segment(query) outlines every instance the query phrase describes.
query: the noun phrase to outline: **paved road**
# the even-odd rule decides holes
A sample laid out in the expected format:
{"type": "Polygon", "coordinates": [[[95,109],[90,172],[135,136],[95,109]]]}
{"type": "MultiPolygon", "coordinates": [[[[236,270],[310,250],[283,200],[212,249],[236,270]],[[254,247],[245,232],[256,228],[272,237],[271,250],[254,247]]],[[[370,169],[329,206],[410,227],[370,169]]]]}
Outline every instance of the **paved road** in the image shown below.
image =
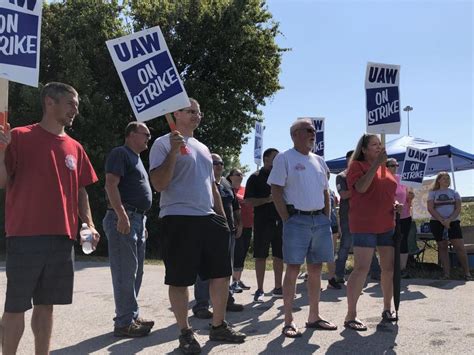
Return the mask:
{"type": "MultiPolygon", "coordinates": [[[[253,272],[245,271],[244,280],[252,286],[252,290],[236,295],[237,301],[246,305],[245,312],[229,314],[228,319],[238,329],[248,334],[247,342],[239,345],[208,342],[208,322],[191,317],[191,324],[196,330],[204,353],[293,354],[325,353],[332,354],[459,354],[474,353],[474,282],[422,280],[417,279],[403,280],[399,323],[393,325],[380,323],[380,318],[382,303],[380,287],[374,283],[369,283],[359,301],[359,316],[370,327],[364,334],[344,329],[343,322],[346,309],[345,290],[325,290],[322,294],[320,309],[324,317],[338,324],[339,329],[334,332],[305,330],[302,339],[288,339],[281,336],[282,320],[282,300],[268,296],[263,304],[253,304],[251,295],[256,285],[253,272]]],[[[52,344],[52,354],[147,354],[178,353],[177,330],[169,305],[166,288],[163,284],[164,270],[163,266],[147,265],[140,297],[141,313],[145,318],[153,318],[157,324],[149,336],[137,339],[114,338],[112,334],[113,301],[110,271],[105,263],[77,262],[74,301],[72,305],[56,307],[52,344]]],[[[299,281],[295,303],[295,318],[300,327],[304,325],[308,312],[305,283],[299,281]]],[[[33,354],[33,336],[27,324],[18,354],[33,354]]],[[[0,303],[4,303],[6,281],[4,264],[0,264],[0,303]]],[[[272,275],[267,273],[266,287],[269,291],[272,286],[272,275]]],[[[30,310],[26,315],[28,325],[31,315],[30,310]]]]}

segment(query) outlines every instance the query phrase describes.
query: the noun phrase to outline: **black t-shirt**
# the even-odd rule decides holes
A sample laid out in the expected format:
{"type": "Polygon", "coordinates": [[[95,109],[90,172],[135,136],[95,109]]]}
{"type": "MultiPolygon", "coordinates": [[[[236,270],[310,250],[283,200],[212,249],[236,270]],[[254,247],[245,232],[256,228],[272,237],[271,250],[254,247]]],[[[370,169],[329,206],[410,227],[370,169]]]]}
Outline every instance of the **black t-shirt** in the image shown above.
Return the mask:
{"type": "Polygon", "coordinates": [[[225,178],[221,178],[220,183],[216,182],[221,198],[223,205],[224,210],[230,230],[235,231],[234,215],[233,212],[241,208],[231,186],[229,182],[225,178]]]}
{"type": "MultiPolygon", "coordinates": [[[[345,169],[343,172],[339,173],[336,177],[336,184],[337,190],[339,194],[344,191],[349,191],[347,184],[347,172],[345,169]]],[[[340,219],[344,222],[348,221],[349,209],[349,199],[342,199],[341,197],[339,207],[339,213],[340,219]]]]}
{"type": "MultiPolygon", "coordinates": [[[[244,198],[265,198],[271,195],[271,187],[267,183],[270,171],[262,168],[260,170],[252,174],[249,178],[246,185],[244,198]]],[[[280,220],[280,218],[273,202],[271,202],[259,206],[254,208],[254,218],[260,220],[268,220],[272,221],[276,220],[280,220]]]]}

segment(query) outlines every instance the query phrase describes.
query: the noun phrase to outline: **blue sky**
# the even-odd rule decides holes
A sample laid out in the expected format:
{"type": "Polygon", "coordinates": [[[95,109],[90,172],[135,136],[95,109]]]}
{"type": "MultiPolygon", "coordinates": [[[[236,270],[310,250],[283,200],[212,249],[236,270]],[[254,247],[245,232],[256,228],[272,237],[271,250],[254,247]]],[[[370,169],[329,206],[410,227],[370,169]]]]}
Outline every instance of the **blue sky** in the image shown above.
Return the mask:
{"type": "MultiPolygon", "coordinates": [[[[265,121],[264,148],[275,147],[281,151],[290,148],[292,144],[289,134],[289,126],[298,116],[326,117],[325,146],[325,156],[327,160],[343,156],[347,150],[354,148],[358,139],[365,130],[365,97],[364,84],[367,61],[400,65],[400,100],[402,108],[409,104],[414,108],[410,115],[410,135],[441,143],[447,143],[470,153],[474,153],[473,87],[474,77],[473,58],[474,6],[471,0],[392,1],[386,0],[371,1],[343,0],[271,0],[266,2],[269,10],[280,24],[281,35],[277,38],[278,45],[292,50],[283,54],[280,81],[284,88],[275,94],[262,109],[265,121]]],[[[455,173],[457,189],[463,196],[474,196],[474,175],[472,171],[455,173]]],[[[256,166],[253,160],[253,132],[248,143],[242,148],[241,163],[249,166],[253,172],[256,166]]],[[[407,134],[407,122],[406,113],[402,112],[401,136],[407,134]]],[[[387,141],[394,139],[400,135],[387,135],[387,141]]]]}

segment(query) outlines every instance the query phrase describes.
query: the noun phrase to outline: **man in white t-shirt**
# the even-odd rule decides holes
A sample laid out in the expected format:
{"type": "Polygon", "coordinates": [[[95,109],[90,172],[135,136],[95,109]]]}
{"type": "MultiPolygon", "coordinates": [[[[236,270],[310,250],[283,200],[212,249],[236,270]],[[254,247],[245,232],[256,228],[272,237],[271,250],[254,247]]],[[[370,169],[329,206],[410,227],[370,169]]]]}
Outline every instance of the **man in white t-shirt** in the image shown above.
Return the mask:
{"type": "Polygon", "coordinates": [[[336,330],[337,326],[321,318],[319,313],[320,285],[322,262],[332,262],[334,258],[331,229],[329,196],[327,174],[328,169],[323,159],[317,155],[311,152],[315,142],[315,129],[310,119],[300,119],[291,125],[290,132],[294,147],[276,156],[273,162],[273,168],[268,179],[276,208],[283,222],[283,260],[287,265],[283,285],[284,311],[285,315],[284,320],[283,335],[293,338],[303,335],[293,321],[292,308],[296,281],[301,266],[306,260],[308,275],[308,297],[310,308],[306,327],[324,330],[336,330]]]}

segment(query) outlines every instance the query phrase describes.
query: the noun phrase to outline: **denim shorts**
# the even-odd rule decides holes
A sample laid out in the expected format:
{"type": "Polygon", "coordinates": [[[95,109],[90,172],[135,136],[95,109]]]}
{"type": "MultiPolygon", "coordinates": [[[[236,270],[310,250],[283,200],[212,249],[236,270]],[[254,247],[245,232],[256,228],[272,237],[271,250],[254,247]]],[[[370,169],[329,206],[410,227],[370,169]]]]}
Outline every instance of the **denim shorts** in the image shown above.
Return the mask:
{"type": "Polygon", "coordinates": [[[329,218],[323,214],[312,216],[295,214],[288,219],[284,224],[283,229],[283,259],[286,264],[303,264],[306,258],[306,263],[315,263],[330,262],[334,261],[334,255],[331,228],[331,222],[329,218]]]}
{"type": "Polygon", "coordinates": [[[352,233],[353,241],[353,246],[356,247],[374,248],[377,246],[394,246],[394,239],[393,241],[394,230],[387,231],[389,232],[375,234],[375,233],[352,233]]]}

